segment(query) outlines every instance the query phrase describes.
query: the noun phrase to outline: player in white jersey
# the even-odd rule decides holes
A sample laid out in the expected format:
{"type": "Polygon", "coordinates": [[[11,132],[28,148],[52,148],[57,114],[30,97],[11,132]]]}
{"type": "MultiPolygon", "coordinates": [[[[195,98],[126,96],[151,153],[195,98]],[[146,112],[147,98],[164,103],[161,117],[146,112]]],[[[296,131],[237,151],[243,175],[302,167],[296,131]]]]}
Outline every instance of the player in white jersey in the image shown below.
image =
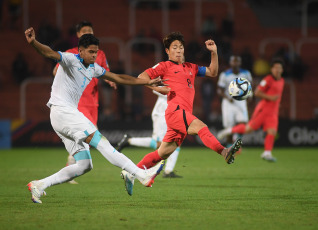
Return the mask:
{"type": "MultiPolygon", "coordinates": [[[[154,90],[153,89],[153,93],[157,95],[158,97],[152,112],[152,116],[153,130],[152,137],[132,137],[126,133],[118,145],[117,150],[120,151],[124,148],[130,145],[132,146],[145,147],[149,147],[154,149],[158,149],[167,131],[167,126],[165,118],[165,111],[168,105],[167,102],[167,95],[164,95],[154,90]]],[[[166,161],[165,167],[163,175],[164,178],[181,178],[181,176],[176,174],[174,170],[180,150],[179,146],[169,157],[166,161]]]]}
{"type": "Polygon", "coordinates": [[[50,109],[50,118],[52,126],[55,131],[64,143],[67,151],[74,156],[76,163],[65,167],[56,173],[43,179],[35,181],[31,181],[28,185],[34,203],[43,203],[40,199],[45,193],[45,189],[51,186],[69,181],[91,170],[93,166],[88,144],[94,147],[112,164],[128,171],[136,176],[144,186],[150,187],[154,180],[161,170],[163,166],[159,164],[147,170],[143,170],[137,167],[131,160],[121,153],[119,153],[97,129],[77,108],[79,100],[85,88],[93,77],[101,79],[106,79],[120,84],[139,85],[152,85],[150,86],[164,85],[159,77],[151,81],[132,77],[127,75],[118,75],[110,72],[106,72],[105,69],[94,63],[96,59],[99,45],[99,40],[91,34],[86,34],[80,37],[78,46],[80,52],[76,55],[71,53],[54,52],[51,48],[38,42],[35,38],[35,30],[31,27],[25,31],[26,39],[31,46],[43,56],[51,59],[58,60],[60,65],[57,71],[52,87],[51,96],[47,104],[50,109]]]}
{"type": "MultiPolygon", "coordinates": [[[[242,101],[235,100],[230,96],[228,91],[228,87],[231,81],[235,79],[240,77],[245,78],[252,83],[252,78],[251,73],[247,70],[240,68],[241,64],[241,57],[237,56],[231,56],[229,64],[231,68],[227,70],[222,72],[219,77],[218,84],[218,93],[222,98],[222,119],[224,128],[232,127],[237,124],[242,123],[248,123],[248,113],[247,104],[246,100],[242,101]]],[[[232,141],[230,136],[227,140],[227,144],[231,146],[232,141]]],[[[237,137],[234,135],[233,139],[237,137]]]]}

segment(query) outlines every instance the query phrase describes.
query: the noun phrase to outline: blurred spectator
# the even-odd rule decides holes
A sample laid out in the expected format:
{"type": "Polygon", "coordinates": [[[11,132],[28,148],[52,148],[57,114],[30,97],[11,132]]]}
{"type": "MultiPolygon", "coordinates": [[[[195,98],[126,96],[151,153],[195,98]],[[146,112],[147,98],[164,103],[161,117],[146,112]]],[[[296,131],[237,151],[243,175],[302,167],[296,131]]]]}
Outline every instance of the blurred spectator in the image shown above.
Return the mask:
{"type": "Polygon", "coordinates": [[[198,61],[198,56],[202,48],[195,36],[193,36],[186,46],[185,59],[188,62],[197,63],[198,61]]]}
{"type": "Polygon", "coordinates": [[[222,34],[223,35],[228,37],[232,39],[234,36],[234,24],[233,19],[230,13],[229,15],[228,13],[227,17],[222,20],[221,28],[222,34]]]}
{"type": "Polygon", "coordinates": [[[270,66],[269,62],[265,59],[263,55],[256,59],[253,65],[253,72],[256,78],[257,77],[262,77],[270,72],[270,66]]]}
{"type": "Polygon", "coordinates": [[[12,64],[12,74],[18,84],[21,84],[24,80],[30,76],[29,68],[28,63],[27,63],[23,53],[19,52],[21,53],[18,53],[15,59],[12,64]]]}
{"type": "Polygon", "coordinates": [[[21,15],[22,11],[22,0],[9,0],[8,5],[11,22],[10,23],[10,28],[12,29],[16,29],[17,27],[16,22],[17,24],[17,21],[21,15]]]}
{"type": "Polygon", "coordinates": [[[0,0],[0,30],[2,27],[3,13],[3,4],[4,0],[0,0]]]}
{"type": "Polygon", "coordinates": [[[205,37],[214,38],[217,36],[217,26],[215,22],[214,23],[214,18],[212,16],[208,16],[210,17],[207,17],[203,23],[201,32],[205,37]]]}
{"type": "Polygon", "coordinates": [[[201,85],[201,92],[203,107],[203,112],[204,118],[203,116],[203,121],[211,121],[211,104],[214,98],[214,94],[215,90],[213,80],[208,78],[205,78],[201,85]]]}
{"type": "Polygon", "coordinates": [[[217,43],[216,43],[218,46],[218,54],[220,61],[222,61],[228,63],[231,55],[232,55],[232,46],[231,39],[227,36],[222,36],[221,40],[217,43]]]}
{"type": "Polygon", "coordinates": [[[250,51],[249,47],[244,47],[244,48],[241,54],[240,54],[242,61],[242,68],[244,69],[248,69],[246,70],[252,71],[253,67],[253,57],[250,51]]]}
{"type": "Polygon", "coordinates": [[[37,39],[38,37],[39,42],[43,43],[49,46],[52,46],[54,41],[57,41],[60,36],[60,31],[55,27],[51,25],[44,19],[42,21],[38,30],[37,39]]]}
{"type": "Polygon", "coordinates": [[[295,59],[291,67],[291,77],[292,77],[298,80],[303,80],[303,78],[307,68],[305,64],[303,62],[300,56],[299,55],[295,55],[295,59]]]}

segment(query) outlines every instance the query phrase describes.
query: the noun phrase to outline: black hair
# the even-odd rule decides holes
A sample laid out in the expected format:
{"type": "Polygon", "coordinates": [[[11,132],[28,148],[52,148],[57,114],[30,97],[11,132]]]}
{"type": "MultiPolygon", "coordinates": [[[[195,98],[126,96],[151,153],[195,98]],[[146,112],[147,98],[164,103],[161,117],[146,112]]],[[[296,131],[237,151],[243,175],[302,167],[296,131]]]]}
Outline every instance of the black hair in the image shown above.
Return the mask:
{"type": "Polygon", "coordinates": [[[88,26],[92,28],[93,28],[92,23],[88,21],[82,21],[75,26],[76,30],[76,32],[80,32],[80,31],[83,27],[88,26]]]}
{"type": "Polygon", "coordinates": [[[171,43],[175,41],[176,40],[180,41],[184,47],[185,42],[184,40],[184,36],[179,32],[173,32],[169,34],[163,39],[163,41],[164,47],[168,49],[170,48],[171,43]]]}
{"type": "Polygon", "coordinates": [[[78,47],[82,46],[82,47],[86,48],[91,45],[95,45],[99,46],[99,41],[94,35],[90,34],[85,34],[83,35],[79,38],[78,47]]]}
{"type": "Polygon", "coordinates": [[[272,67],[276,64],[281,64],[284,69],[284,66],[285,64],[283,59],[279,58],[273,58],[270,64],[271,68],[272,67]]]}

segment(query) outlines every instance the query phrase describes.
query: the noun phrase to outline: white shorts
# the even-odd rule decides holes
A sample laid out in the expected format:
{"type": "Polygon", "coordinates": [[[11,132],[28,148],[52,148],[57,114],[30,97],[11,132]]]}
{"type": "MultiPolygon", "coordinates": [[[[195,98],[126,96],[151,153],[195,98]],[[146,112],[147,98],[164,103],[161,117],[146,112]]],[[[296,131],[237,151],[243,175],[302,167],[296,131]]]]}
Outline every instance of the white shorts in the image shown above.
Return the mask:
{"type": "Polygon", "coordinates": [[[65,107],[61,106],[57,106],[51,105],[50,117],[51,123],[54,130],[57,134],[62,140],[64,144],[66,149],[70,155],[72,155],[79,151],[85,150],[89,150],[89,145],[84,142],[84,141],[90,134],[94,133],[97,129],[91,121],[83,115],[80,111],[75,108],[65,107]]]}
{"type": "Polygon", "coordinates": [[[167,131],[167,126],[165,118],[165,116],[159,115],[152,115],[153,127],[153,132],[152,137],[154,140],[162,142],[163,139],[167,131]]]}
{"type": "Polygon", "coordinates": [[[224,99],[222,101],[222,119],[224,128],[227,128],[235,126],[238,123],[247,123],[248,121],[248,113],[246,103],[245,101],[235,101],[234,103],[230,103],[228,100],[224,99]]]}

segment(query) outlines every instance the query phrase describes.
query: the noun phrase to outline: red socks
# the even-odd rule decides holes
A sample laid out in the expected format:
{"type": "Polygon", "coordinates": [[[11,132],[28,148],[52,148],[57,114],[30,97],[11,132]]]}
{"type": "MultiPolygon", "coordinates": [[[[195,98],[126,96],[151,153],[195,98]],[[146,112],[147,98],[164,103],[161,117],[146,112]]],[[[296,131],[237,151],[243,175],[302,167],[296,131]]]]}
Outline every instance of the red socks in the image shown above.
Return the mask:
{"type": "Polygon", "coordinates": [[[235,126],[232,128],[232,133],[244,134],[245,132],[246,124],[239,124],[235,126]]]}
{"type": "Polygon", "coordinates": [[[204,145],[220,154],[225,147],[221,145],[221,144],[209,130],[208,127],[203,127],[198,133],[198,134],[200,138],[204,144],[204,145]]]}
{"type": "Polygon", "coordinates": [[[156,151],[149,153],[146,155],[144,157],[137,165],[139,168],[144,169],[144,166],[148,169],[154,166],[163,159],[159,156],[158,151],[157,149],[156,151]]]}
{"type": "Polygon", "coordinates": [[[270,134],[267,134],[264,141],[264,150],[267,151],[271,151],[273,149],[275,138],[275,136],[270,134]]]}

